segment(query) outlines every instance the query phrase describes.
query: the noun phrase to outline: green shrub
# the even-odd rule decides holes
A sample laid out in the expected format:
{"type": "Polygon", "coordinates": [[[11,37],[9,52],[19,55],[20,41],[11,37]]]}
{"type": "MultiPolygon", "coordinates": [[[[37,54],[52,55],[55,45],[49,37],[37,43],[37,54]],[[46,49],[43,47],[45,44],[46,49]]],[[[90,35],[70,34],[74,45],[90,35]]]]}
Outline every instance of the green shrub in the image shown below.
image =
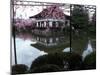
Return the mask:
{"type": "Polygon", "coordinates": [[[74,70],[79,69],[81,68],[82,58],[81,56],[75,53],[69,53],[71,52],[66,53],[65,51],[65,53],[61,52],[62,53],[51,53],[47,55],[44,55],[39,57],[34,61],[32,63],[30,70],[35,69],[35,67],[39,67],[43,65],[49,64],[56,65],[62,70],[74,70]],[[68,67],[65,69],[64,68],[65,65],[68,67]],[[67,66],[66,64],[67,63],[67,66]]]}
{"type": "Polygon", "coordinates": [[[35,67],[35,68],[30,70],[30,73],[36,73],[49,72],[55,72],[60,71],[60,69],[57,65],[51,64],[47,64],[43,65],[39,67],[35,67]]]}
{"type": "Polygon", "coordinates": [[[35,66],[39,66],[38,67],[42,65],[49,64],[60,65],[58,66],[63,67],[63,63],[62,62],[63,58],[59,55],[57,53],[53,54],[55,53],[50,53],[52,54],[44,55],[39,57],[34,61],[33,62],[31,66],[31,69],[35,67],[35,66]]]}
{"type": "Polygon", "coordinates": [[[26,65],[22,64],[16,64],[18,65],[13,65],[12,68],[12,73],[13,75],[16,74],[25,74],[27,72],[28,68],[26,65]]]}
{"type": "Polygon", "coordinates": [[[87,56],[86,57],[84,60],[83,65],[84,63],[84,68],[87,69],[95,69],[96,67],[96,52],[94,52],[92,53],[87,56]]]}
{"type": "Polygon", "coordinates": [[[71,53],[69,61],[70,70],[77,70],[81,69],[82,63],[82,56],[80,56],[80,55],[75,53],[71,53]]]}

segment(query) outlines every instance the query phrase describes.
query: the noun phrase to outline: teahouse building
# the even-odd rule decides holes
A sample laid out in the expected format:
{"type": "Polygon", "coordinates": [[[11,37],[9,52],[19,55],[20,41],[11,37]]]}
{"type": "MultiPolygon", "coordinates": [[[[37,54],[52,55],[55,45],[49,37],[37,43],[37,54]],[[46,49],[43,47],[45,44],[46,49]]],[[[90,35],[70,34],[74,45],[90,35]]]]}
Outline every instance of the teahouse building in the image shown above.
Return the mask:
{"type": "Polygon", "coordinates": [[[61,31],[66,27],[70,25],[69,21],[70,23],[70,16],[64,14],[62,9],[58,6],[57,5],[53,5],[51,6],[50,6],[44,9],[39,13],[36,15],[30,17],[31,19],[34,18],[36,19],[36,24],[34,26],[34,31],[32,31],[36,34],[43,35],[51,35],[52,32],[56,32],[59,31],[60,32],[61,31]]]}
{"type": "Polygon", "coordinates": [[[65,27],[65,25],[70,25],[69,21],[70,22],[69,18],[70,20],[70,17],[69,16],[64,14],[62,9],[58,8],[60,7],[56,5],[53,5],[47,8],[42,10],[41,12],[34,16],[29,17],[31,18],[35,18],[36,19],[36,23],[34,27],[36,28],[34,29],[53,29],[60,28],[61,29],[65,27]]]}

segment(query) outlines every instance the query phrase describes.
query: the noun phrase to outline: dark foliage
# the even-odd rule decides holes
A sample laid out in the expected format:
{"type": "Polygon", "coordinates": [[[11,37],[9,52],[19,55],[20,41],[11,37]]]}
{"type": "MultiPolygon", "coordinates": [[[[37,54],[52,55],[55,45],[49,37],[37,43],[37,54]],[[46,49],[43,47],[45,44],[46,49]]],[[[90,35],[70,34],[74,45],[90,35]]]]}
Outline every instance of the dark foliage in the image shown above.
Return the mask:
{"type": "Polygon", "coordinates": [[[22,64],[16,64],[18,65],[13,65],[12,68],[12,75],[19,74],[25,74],[27,72],[28,68],[26,65],[22,64]]]}
{"type": "Polygon", "coordinates": [[[73,5],[73,8],[71,12],[71,24],[75,29],[79,31],[82,30],[84,31],[85,30],[89,27],[86,26],[89,24],[89,19],[88,12],[84,7],[84,5],[73,5]]]}
{"type": "Polygon", "coordinates": [[[74,53],[73,55],[73,52],[70,56],[69,62],[70,70],[77,70],[81,69],[82,61],[82,57],[79,55],[74,53]]]}
{"type": "Polygon", "coordinates": [[[91,34],[91,35],[95,35],[96,37],[95,33],[96,35],[96,11],[95,11],[92,17],[92,19],[88,27],[88,29],[91,34]]]}
{"type": "Polygon", "coordinates": [[[60,56],[62,55],[55,53],[56,54],[52,53],[51,54],[45,55],[39,57],[34,61],[33,62],[31,66],[31,69],[35,67],[33,66],[39,66],[47,64],[51,64],[60,65],[58,66],[63,67],[63,62],[62,64],[63,59],[64,58],[60,56]]]}
{"type": "MultiPolygon", "coordinates": [[[[44,55],[39,57],[34,61],[33,62],[31,66],[30,70],[32,70],[36,69],[36,67],[40,69],[41,66],[48,64],[57,65],[60,69],[61,71],[65,70],[63,71],[73,70],[77,70],[81,68],[82,60],[81,56],[75,53],[50,53],[52,54],[44,55]],[[67,68],[64,68],[65,65],[67,68]],[[67,63],[67,64],[66,65],[66,63],[67,63]]],[[[52,73],[52,70],[51,71],[52,73]]],[[[58,69],[58,71],[59,71],[59,70],[58,69]]]]}
{"type": "Polygon", "coordinates": [[[95,69],[96,67],[96,53],[94,52],[89,55],[85,57],[87,58],[84,59],[83,65],[85,69],[95,69]]]}
{"type": "Polygon", "coordinates": [[[34,67],[36,68],[30,70],[29,72],[32,73],[36,73],[49,72],[53,72],[60,71],[60,69],[57,65],[51,64],[44,64],[46,65],[42,65],[38,67],[34,67]]]}

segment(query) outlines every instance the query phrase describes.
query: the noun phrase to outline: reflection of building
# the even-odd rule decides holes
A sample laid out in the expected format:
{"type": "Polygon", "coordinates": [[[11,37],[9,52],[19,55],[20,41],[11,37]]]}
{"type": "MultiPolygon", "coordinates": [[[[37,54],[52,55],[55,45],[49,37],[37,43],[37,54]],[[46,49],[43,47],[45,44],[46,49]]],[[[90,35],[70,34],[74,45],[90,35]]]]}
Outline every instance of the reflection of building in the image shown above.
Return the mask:
{"type": "Polygon", "coordinates": [[[35,28],[39,28],[52,29],[59,28],[63,28],[66,26],[64,25],[69,25],[69,16],[64,14],[63,11],[58,7],[60,6],[54,5],[52,6],[51,6],[45,9],[43,9],[43,11],[38,14],[34,16],[29,17],[31,18],[35,18],[36,20],[35,28]]]}
{"type": "Polygon", "coordinates": [[[45,37],[35,36],[34,39],[40,44],[46,46],[55,46],[59,44],[61,44],[62,41],[62,45],[64,43],[66,38],[63,36],[55,37],[57,36],[53,37],[45,37]]]}
{"type": "Polygon", "coordinates": [[[33,37],[31,33],[27,33],[21,32],[19,33],[18,34],[17,32],[16,37],[20,38],[24,40],[29,40],[27,39],[31,40],[33,37]]]}
{"type": "Polygon", "coordinates": [[[83,51],[82,55],[83,59],[88,55],[92,53],[93,51],[92,44],[91,46],[91,41],[89,40],[86,50],[83,51]]]}
{"type": "Polygon", "coordinates": [[[60,51],[61,51],[67,47],[69,47],[70,43],[70,42],[69,38],[62,36],[57,36],[59,37],[55,36],[49,37],[41,36],[43,37],[39,36],[34,36],[34,39],[38,42],[35,44],[30,44],[40,50],[42,50],[46,52],[52,52],[53,49],[53,52],[60,51]]]}

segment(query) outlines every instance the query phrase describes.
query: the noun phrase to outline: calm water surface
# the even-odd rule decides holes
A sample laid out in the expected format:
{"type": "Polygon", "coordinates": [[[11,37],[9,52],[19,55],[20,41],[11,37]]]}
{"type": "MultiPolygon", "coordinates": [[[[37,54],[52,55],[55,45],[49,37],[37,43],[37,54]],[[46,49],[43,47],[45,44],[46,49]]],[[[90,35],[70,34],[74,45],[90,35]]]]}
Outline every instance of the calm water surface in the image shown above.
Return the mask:
{"type": "MultiPolygon", "coordinates": [[[[15,39],[16,41],[16,50],[17,60],[17,64],[24,64],[28,66],[29,68],[32,62],[33,61],[38,57],[42,55],[48,54],[48,53],[52,51],[52,53],[54,48],[56,50],[54,51],[69,52],[70,52],[70,49],[73,51],[75,51],[74,47],[72,45],[72,48],[70,48],[70,43],[69,40],[71,40],[65,37],[67,36],[62,36],[56,37],[52,36],[50,37],[46,37],[36,36],[32,34],[26,33],[28,34],[21,33],[23,34],[18,34],[15,39]],[[49,52],[49,49],[53,49],[51,50],[49,52]],[[44,46],[46,48],[43,48],[44,46]],[[62,46],[60,47],[57,46],[62,46]],[[43,47],[41,47],[42,45],[43,47]]],[[[86,56],[94,51],[91,43],[91,42],[90,38],[87,42],[86,40],[85,46],[82,50],[81,53],[79,50],[79,54],[82,55],[83,59],[83,61],[86,56]]],[[[15,63],[14,60],[15,62],[14,57],[15,59],[14,51],[13,40],[14,40],[12,37],[12,65],[16,64],[15,63]]]]}

